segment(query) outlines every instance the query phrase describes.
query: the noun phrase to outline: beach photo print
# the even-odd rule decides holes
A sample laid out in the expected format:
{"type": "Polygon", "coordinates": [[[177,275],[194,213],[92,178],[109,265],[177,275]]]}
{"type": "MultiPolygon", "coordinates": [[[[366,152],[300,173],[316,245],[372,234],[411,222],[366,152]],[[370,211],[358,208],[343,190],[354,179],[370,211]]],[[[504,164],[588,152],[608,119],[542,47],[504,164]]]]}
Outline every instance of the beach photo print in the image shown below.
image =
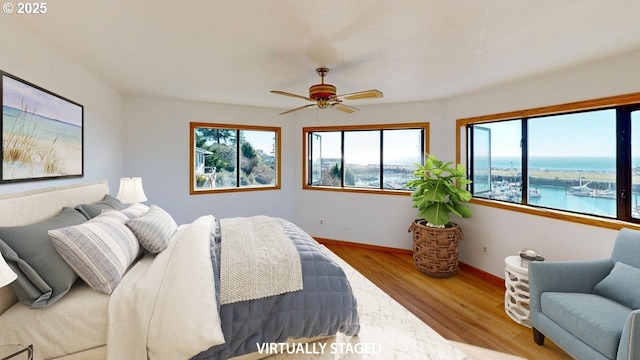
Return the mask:
{"type": "Polygon", "coordinates": [[[83,176],[83,106],[4,72],[0,71],[1,78],[2,130],[2,161],[0,183],[7,182],[25,181],[83,176]]]}

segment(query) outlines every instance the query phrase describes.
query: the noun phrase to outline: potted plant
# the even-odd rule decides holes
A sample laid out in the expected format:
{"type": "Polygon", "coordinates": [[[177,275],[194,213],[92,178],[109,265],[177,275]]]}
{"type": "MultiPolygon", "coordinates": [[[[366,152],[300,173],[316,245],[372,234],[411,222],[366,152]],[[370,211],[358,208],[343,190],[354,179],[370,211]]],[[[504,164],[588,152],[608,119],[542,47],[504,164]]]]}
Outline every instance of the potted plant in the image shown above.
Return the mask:
{"type": "Polygon", "coordinates": [[[465,178],[465,167],[461,164],[454,168],[453,162],[442,162],[432,155],[427,155],[425,165],[417,164],[414,173],[414,179],[407,183],[407,187],[415,189],[412,194],[413,207],[417,208],[422,219],[415,219],[408,231],[413,233],[413,256],[417,269],[424,273],[436,277],[449,277],[455,275],[458,269],[458,242],[463,236],[461,229],[458,225],[450,221],[450,213],[465,218],[472,217],[472,211],[463,204],[471,199],[471,193],[465,189],[471,181],[465,178]]]}

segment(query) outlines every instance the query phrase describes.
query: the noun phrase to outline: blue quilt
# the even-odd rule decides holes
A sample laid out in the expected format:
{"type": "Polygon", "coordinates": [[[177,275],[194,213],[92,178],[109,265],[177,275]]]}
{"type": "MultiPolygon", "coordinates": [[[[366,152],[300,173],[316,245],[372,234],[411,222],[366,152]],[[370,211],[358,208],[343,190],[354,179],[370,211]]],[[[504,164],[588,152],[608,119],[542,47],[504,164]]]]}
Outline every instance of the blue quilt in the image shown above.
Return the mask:
{"type": "MultiPolygon", "coordinates": [[[[222,328],[226,343],[211,348],[197,355],[192,359],[225,359],[258,351],[258,346],[267,343],[281,343],[291,339],[336,335],[337,331],[349,335],[357,335],[360,328],[357,310],[357,303],[345,274],[338,264],[329,257],[318,243],[299,227],[287,221],[279,219],[285,232],[294,243],[300,255],[303,278],[303,290],[266,298],[223,305],[219,307],[222,328]]],[[[214,267],[215,278],[219,279],[220,242],[225,240],[220,238],[218,222],[216,233],[212,235],[211,248],[211,256],[214,267]]],[[[215,286],[219,305],[219,280],[215,286]]]]}

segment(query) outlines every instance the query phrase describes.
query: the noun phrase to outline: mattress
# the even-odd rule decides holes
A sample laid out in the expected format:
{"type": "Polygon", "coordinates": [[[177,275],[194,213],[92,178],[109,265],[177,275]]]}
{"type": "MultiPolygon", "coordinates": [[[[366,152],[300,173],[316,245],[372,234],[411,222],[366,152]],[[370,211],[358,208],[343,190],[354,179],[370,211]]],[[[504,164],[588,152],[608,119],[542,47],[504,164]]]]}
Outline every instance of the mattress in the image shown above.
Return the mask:
{"type": "Polygon", "coordinates": [[[109,296],[93,290],[81,280],[78,280],[63,300],[56,303],[49,307],[38,309],[32,309],[21,303],[17,303],[0,315],[0,344],[12,344],[23,343],[25,339],[30,339],[30,343],[34,345],[34,359],[49,359],[105,345],[107,338],[107,316],[109,296]]]}

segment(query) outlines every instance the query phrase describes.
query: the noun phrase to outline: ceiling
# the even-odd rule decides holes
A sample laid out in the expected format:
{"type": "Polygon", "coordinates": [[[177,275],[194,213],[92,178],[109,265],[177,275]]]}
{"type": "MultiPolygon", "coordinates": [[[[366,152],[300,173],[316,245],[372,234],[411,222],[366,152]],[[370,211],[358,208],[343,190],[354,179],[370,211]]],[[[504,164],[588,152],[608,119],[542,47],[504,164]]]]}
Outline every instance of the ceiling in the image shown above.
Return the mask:
{"type": "Polygon", "coordinates": [[[203,1],[147,0],[56,0],[48,3],[46,15],[11,15],[13,19],[62,52],[71,59],[124,94],[153,96],[264,107],[289,108],[304,105],[303,100],[271,94],[269,90],[279,90],[307,96],[309,86],[320,82],[315,70],[319,66],[331,68],[325,82],[337,86],[339,94],[376,88],[384,92],[384,99],[349,101],[350,105],[417,101],[443,98],[533,76],[640,49],[640,0],[286,0],[217,0],[203,1]]]}

